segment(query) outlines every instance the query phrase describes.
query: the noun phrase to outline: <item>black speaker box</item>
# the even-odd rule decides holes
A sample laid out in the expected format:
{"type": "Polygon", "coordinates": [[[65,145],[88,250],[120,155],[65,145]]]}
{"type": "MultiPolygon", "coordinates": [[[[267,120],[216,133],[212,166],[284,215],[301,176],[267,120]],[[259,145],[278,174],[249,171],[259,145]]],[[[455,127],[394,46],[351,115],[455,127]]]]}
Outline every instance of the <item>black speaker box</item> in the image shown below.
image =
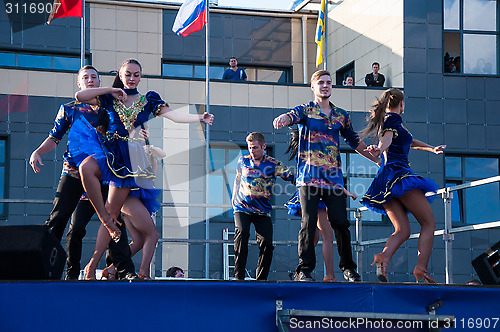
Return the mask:
{"type": "Polygon", "coordinates": [[[66,259],[66,253],[56,237],[52,234],[47,226],[43,225],[27,225],[23,226],[0,226],[0,280],[33,280],[60,279],[63,271],[66,259]]]}
{"type": "Polygon", "coordinates": [[[488,249],[482,254],[473,260],[472,264],[479,278],[483,284],[490,285],[500,285],[500,241],[488,249]]]}

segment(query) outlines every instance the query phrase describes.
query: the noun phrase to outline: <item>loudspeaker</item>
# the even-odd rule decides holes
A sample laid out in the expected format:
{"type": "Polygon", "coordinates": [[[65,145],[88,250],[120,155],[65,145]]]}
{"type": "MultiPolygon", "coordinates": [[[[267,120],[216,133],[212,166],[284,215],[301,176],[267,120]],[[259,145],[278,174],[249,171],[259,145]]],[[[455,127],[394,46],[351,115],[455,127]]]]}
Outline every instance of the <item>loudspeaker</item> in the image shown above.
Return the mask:
{"type": "Polygon", "coordinates": [[[478,276],[483,284],[492,285],[500,285],[500,241],[488,249],[482,254],[472,261],[472,264],[478,276]]]}
{"type": "Polygon", "coordinates": [[[57,239],[46,225],[26,225],[22,226],[0,226],[0,280],[35,280],[60,279],[63,271],[66,259],[66,253],[57,239]]]}

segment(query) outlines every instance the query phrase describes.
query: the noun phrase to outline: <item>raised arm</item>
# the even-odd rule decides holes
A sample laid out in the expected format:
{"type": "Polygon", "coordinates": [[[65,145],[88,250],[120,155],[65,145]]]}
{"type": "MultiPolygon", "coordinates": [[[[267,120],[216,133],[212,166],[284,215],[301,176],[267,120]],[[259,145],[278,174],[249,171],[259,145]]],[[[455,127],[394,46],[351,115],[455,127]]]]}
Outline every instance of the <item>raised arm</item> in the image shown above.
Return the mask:
{"type": "Polygon", "coordinates": [[[379,142],[378,146],[376,145],[370,145],[364,150],[368,152],[372,155],[376,157],[379,157],[382,153],[388,149],[388,148],[392,143],[392,141],[394,134],[392,131],[386,131],[383,135],[379,142]]]}
{"type": "Polygon", "coordinates": [[[285,127],[285,126],[289,126],[293,124],[291,116],[287,113],[284,113],[277,117],[273,120],[273,125],[275,129],[279,129],[285,127]]]}
{"type": "Polygon", "coordinates": [[[192,114],[184,112],[177,110],[173,110],[166,106],[162,106],[159,112],[158,111],[158,116],[164,117],[174,122],[179,123],[190,123],[203,122],[207,124],[212,125],[214,119],[214,115],[206,112],[202,114],[192,114]]]}
{"type": "Polygon", "coordinates": [[[355,150],[357,153],[361,155],[380,166],[381,162],[381,159],[378,154],[377,156],[372,154],[368,149],[368,148],[364,142],[362,141],[361,140],[358,146],[355,150]]]}
{"type": "Polygon", "coordinates": [[[441,154],[446,147],[446,145],[432,146],[421,141],[417,140],[414,139],[412,143],[411,148],[418,150],[421,150],[435,153],[436,154],[441,154]]]}
{"type": "Polygon", "coordinates": [[[47,137],[37,149],[33,151],[30,157],[29,163],[35,173],[36,173],[40,172],[40,168],[37,165],[38,162],[41,166],[45,166],[42,162],[41,155],[42,155],[53,150],[53,149],[57,147],[57,143],[50,137],[47,137]]]}
{"type": "Polygon", "coordinates": [[[110,87],[102,87],[98,88],[90,88],[81,90],[75,93],[75,99],[81,102],[89,104],[96,104],[98,96],[106,94],[110,94],[117,99],[122,100],[122,101],[126,100],[127,95],[122,89],[110,87]]]}

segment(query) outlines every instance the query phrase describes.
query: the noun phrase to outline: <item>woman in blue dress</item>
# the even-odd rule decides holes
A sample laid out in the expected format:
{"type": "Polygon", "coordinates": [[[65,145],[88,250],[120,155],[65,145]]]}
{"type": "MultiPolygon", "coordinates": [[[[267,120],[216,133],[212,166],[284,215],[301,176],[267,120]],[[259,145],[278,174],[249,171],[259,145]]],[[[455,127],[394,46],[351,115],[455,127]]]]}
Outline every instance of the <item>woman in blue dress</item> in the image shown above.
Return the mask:
{"type": "MultiPolygon", "coordinates": [[[[151,160],[138,140],[130,136],[135,129],[143,126],[151,115],[164,117],[178,123],[187,123],[204,122],[212,125],[213,115],[208,113],[200,114],[187,114],[183,112],[171,110],[155,91],[150,91],[143,96],[136,90],[141,79],[142,67],[136,59],[129,59],[123,62],[112,87],[85,89],[76,93],[76,99],[91,104],[99,103],[107,110],[109,119],[108,129],[105,136],[90,128],[84,121],[74,125],[69,137],[70,152],[78,162],[81,178],[88,196],[104,226],[113,240],[119,238],[120,232],[116,225],[121,210],[135,219],[142,221],[142,232],[144,236],[142,261],[138,276],[146,279],[150,278],[149,267],[159,236],[151,216],[160,206],[157,200],[160,190],[154,189],[153,182],[155,176],[151,160]],[[109,185],[108,199],[105,204],[101,194],[99,178],[109,185]]],[[[93,258],[86,269],[86,274],[93,274],[101,256],[93,258]]],[[[107,233],[100,231],[101,237],[107,233]]]]}
{"type": "Polygon", "coordinates": [[[414,174],[407,159],[410,148],[441,154],[446,147],[446,145],[432,146],[414,139],[410,133],[402,124],[401,114],[404,110],[404,94],[398,89],[392,88],[385,91],[380,99],[376,102],[369,118],[369,123],[364,132],[364,136],[376,135],[380,140],[378,145],[367,146],[367,150],[374,156],[382,156],[382,163],[377,174],[368,190],[362,199],[361,204],[373,211],[388,215],[395,229],[394,233],[389,237],[382,252],[375,255],[372,265],[376,264],[378,279],[383,282],[387,282],[387,273],[388,263],[401,244],[410,237],[410,225],[408,217],[408,212],[413,214],[421,226],[421,230],[418,242],[418,255],[417,264],[413,272],[417,282],[422,279],[426,282],[436,283],[429,275],[427,268],[433,245],[435,221],[430,202],[435,196],[426,197],[424,193],[437,190],[437,185],[431,180],[414,174]]]}

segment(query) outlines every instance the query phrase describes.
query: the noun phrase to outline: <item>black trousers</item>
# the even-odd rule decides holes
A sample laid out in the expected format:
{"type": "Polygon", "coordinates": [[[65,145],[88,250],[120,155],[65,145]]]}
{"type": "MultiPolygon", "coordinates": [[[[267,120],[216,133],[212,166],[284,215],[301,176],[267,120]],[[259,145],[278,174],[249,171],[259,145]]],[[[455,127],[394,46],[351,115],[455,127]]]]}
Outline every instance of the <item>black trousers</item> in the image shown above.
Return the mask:
{"type": "Polygon", "coordinates": [[[350,224],[347,215],[346,196],[342,190],[338,189],[324,189],[315,187],[303,186],[299,188],[299,195],[302,211],[302,221],[298,239],[299,243],[298,249],[299,261],[296,271],[309,274],[314,270],[316,263],[314,240],[316,229],[318,214],[318,204],[321,197],[327,208],[328,218],[334,231],[340,258],[339,266],[342,270],[349,269],[356,269],[356,265],[352,258],[351,237],[349,228],[350,224]]]}
{"type": "Polygon", "coordinates": [[[272,222],[270,217],[256,214],[247,214],[240,212],[234,212],[235,228],[234,246],[235,254],[235,278],[239,280],[244,280],[245,276],[245,270],[248,254],[248,242],[250,234],[250,226],[252,222],[255,228],[257,241],[259,248],[259,255],[256,273],[256,280],[267,280],[272,260],[274,246],[272,244],[273,229],[272,222]]]}
{"type": "MultiPolygon", "coordinates": [[[[71,224],[67,236],[68,240],[67,245],[68,257],[67,262],[68,266],[66,274],[68,279],[77,279],[80,271],[80,264],[82,248],[82,240],[86,233],[85,228],[95,212],[90,202],[80,201],[81,196],[85,192],[81,180],[72,177],[63,175],[60,179],[53,204],[53,209],[46,223],[60,242],[69,219],[73,215],[71,224]]],[[[130,272],[135,273],[135,268],[131,259],[131,255],[124,223],[122,221],[122,226],[119,226],[122,235],[119,242],[110,241],[109,249],[118,273],[118,277],[130,272]]],[[[103,190],[103,197],[107,197],[107,186],[102,186],[103,190]]]]}

